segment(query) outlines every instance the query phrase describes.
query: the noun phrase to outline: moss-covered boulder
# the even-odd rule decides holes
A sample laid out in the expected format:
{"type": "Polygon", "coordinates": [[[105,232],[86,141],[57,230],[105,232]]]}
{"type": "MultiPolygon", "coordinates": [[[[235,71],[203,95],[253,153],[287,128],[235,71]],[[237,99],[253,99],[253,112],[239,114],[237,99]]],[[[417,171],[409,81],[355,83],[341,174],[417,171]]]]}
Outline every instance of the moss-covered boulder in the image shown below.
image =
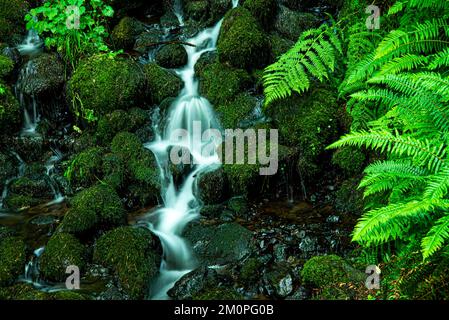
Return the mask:
{"type": "Polygon", "coordinates": [[[82,273],[86,264],[85,257],[86,259],[86,251],[83,245],[72,235],[64,233],[57,233],[52,236],[45,247],[44,251],[42,254],[40,262],[40,270],[43,277],[48,280],[58,282],[63,281],[67,278],[66,269],[67,267],[72,265],[77,266],[82,273]]]}
{"type": "Polygon", "coordinates": [[[184,12],[185,14],[188,18],[200,23],[205,23],[208,21],[209,15],[209,4],[208,0],[196,0],[194,1],[190,0],[186,0],[184,6],[184,12]]]}
{"type": "Polygon", "coordinates": [[[70,165],[66,171],[66,177],[70,182],[73,187],[88,187],[96,183],[102,175],[101,171],[103,159],[104,149],[97,147],[91,147],[80,153],[71,161],[70,165]]]}
{"type": "Polygon", "coordinates": [[[113,57],[106,54],[102,55],[95,55],[86,60],[82,61],[70,80],[68,86],[68,96],[73,105],[76,110],[90,110],[94,112],[94,115],[103,115],[118,109],[127,110],[143,101],[145,97],[145,75],[140,65],[129,59],[118,57],[113,57]]]}
{"type": "Polygon", "coordinates": [[[337,150],[333,155],[332,159],[332,163],[336,165],[342,169],[348,176],[353,176],[358,174],[362,172],[366,158],[365,154],[358,148],[350,147],[344,147],[337,150]]]}
{"type": "Polygon", "coordinates": [[[22,0],[0,0],[0,42],[15,42],[18,40],[16,36],[20,35],[25,33],[25,23],[24,18],[28,10],[28,1],[22,0]]]}
{"type": "Polygon", "coordinates": [[[138,157],[143,151],[143,146],[141,142],[136,135],[128,132],[119,132],[113,139],[111,143],[111,151],[116,154],[123,157],[125,159],[134,159],[138,157]]]}
{"type": "Polygon", "coordinates": [[[306,12],[300,12],[291,10],[285,6],[281,5],[279,8],[278,13],[275,19],[275,30],[279,32],[280,34],[293,41],[297,41],[299,37],[302,32],[311,28],[317,27],[321,21],[314,14],[306,12]]]}
{"type": "Polygon", "coordinates": [[[221,62],[237,68],[252,69],[262,67],[267,63],[270,56],[269,45],[267,38],[262,30],[258,21],[251,14],[248,10],[242,7],[238,7],[228,12],[225,17],[223,22],[218,41],[217,47],[219,59],[221,62]]]}
{"type": "Polygon", "coordinates": [[[25,176],[15,180],[11,183],[10,187],[10,191],[15,194],[34,197],[39,198],[47,199],[51,198],[53,194],[51,189],[48,183],[44,179],[44,177],[39,177],[42,179],[37,179],[35,180],[25,176]]]}
{"type": "Polygon", "coordinates": [[[19,130],[21,122],[21,115],[19,103],[13,94],[11,89],[5,85],[0,81],[0,135],[6,133],[10,134],[19,130]]]}
{"type": "Polygon", "coordinates": [[[281,55],[285,53],[291,48],[292,48],[295,43],[294,41],[285,38],[276,33],[273,33],[269,35],[269,41],[270,43],[272,56],[271,57],[271,61],[277,61],[277,60],[281,55]]]}
{"type": "Polygon", "coordinates": [[[130,17],[123,17],[120,21],[114,28],[111,35],[114,46],[119,49],[133,49],[136,39],[141,33],[145,31],[145,26],[141,22],[134,18],[130,17]]]}
{"type": "Polygon", "coordinates": [[[216,106],[216,109],[219,115],[223,128],[228,129],[234,129],[242,127],[242,124],[244,124],[244,120],[249,118],[256,107],[258,102],[257,98],[252,96],[247,93],[241,93],[236,96],[234,100],[230,101],[227,103],[216,106]]]}
{"type": "Polygon", "coordinates": [[[178,68],[183,66],[187,64],[187,53],[183,45],[177,44],[169,44],[162,47],[156,54],[155,58],[157,63],[161,66],[165,68],[178,68]]]}
{"type": "Polygon", "coordinates": [[[235,97],[250,86],[251,82],[251,78],[247,72],[241,69],[235,69],[219,63],[212,63],[214,64],[207,65],[201,73],[200,80],[200,88],[201,94],[207,98],[213,105],[218,106],[233,102],[235,97]]]}
{"type": "Polygon", "coordinates": [[[115,135],[123,131],[134,132],[141,128],[145,126],[149,126],[150,117],[148,112],[142,109],[138,108],[133,108],[127,111],[121,110],[116,110],[111,113],[105,115],[100,118],[97,125],[96,135],[98,143],[104,145],[111,142],[115,135]]]}
{"type": "Polygon", "coordinates": [[[0,286],[5,286],[10,284],[14,282],[19,275],[23,274],[26,261],[25,244],[22,240],[16,237],[7,237],[3,239],[0,238],[0,286]]]}
{"type": "Polygon", "coordinates": [[[144,297],[148,292],[150,281],[157,273],[160,258],[155,250],[156,244],[156,240],[147,229],[142,228],[120,227],[105,234],[98,240],[95,246],[93,258],[95,262],[105,266],[111,269],[117,277],[120,287],[128,294],[131,299],[139,299],[144,297]]]}
{"type": "Polygon", "coordinates": [[[8,179],[13,177],[16,176],[17,172],[18,172],[17,167],[17,161],[14,159],[9,155],[5,153],[0,152],[0,189],[3,190],[4,185],[7,180],[8,179]]]}
{"type": "Polygon", "coordinates": [[[264,29],[268,30],[271,26],[277,13],[278,4],[276,0],[244,0],[243,7],[247,9],[259,22],[263,27],[264,29]]]}
{"type": "Polygon", "coordinates": [[[294,148],[298,151],[297,169],[303,177],[311,177],[317,173],[320,167],[318,162],[319,158],[325,151],[326,146],[338,137],[338,120],[336,116],[339,107],[336,101],[336,94],[325,88],[316,88],[304,95],[294,95],[286,99],[277,101],[267,112],[271,115],[279,131],[280,144],[294,148]]]}
{"type": "Polygon", "coordinates": [[[339,212],[352,214],[359,215],[363,212],[365,201],[363,194],[363,190],[358,188],[360,182],[360,178],[354,177],[346,180],[338,187],[335,196],[335,207],[339,212]]]}
{"type": "Polygon", "coordinates": [[[333,286],[342,283],[347,283],[351,282],[355,283],[359,283],[364,281],[366,277],[364,273],[354,268],[341,257],[334,255],[325,255],[323,256],[315,256],[306,262],[301,272],[301,276],[304,283],[316,288],[322,288],[328,286],[333,286]]]}
{"type": "Polygon", "coordinates": [[[253,284],[259,280],[260,280],[261,269],[263,266],[263,264],[259,259],[252,257],[244,261],[241,267],[239,275],[239,279],[244,286],[247,287],[252,284],[253,284]]]}
{"type": "Polygon", "coordinates": [[[198,185],[199,197],[204,204],[216,204],[221,202],[224,200],[224,196],[225,182],[222,167],[213,171],[202,174],[199,178],[198,185]]]}
{"type": "Polygon", "coordinates": [[[19,210],[28,208],[36,206],[40,204],[42,200],[34,198],[31,196],[14,194],[10,193],[4,200],[4,203],[7,208],[14,210],[19,210]]]}
{"type": "Polygon", "coordinates": [[[10,75],[14,68],[14,62],[9,58],[5,56],[0,54],[0,79],[3,78],[10,76],[10,75]]]}
{"type": "Polygon", "coordinates": [[[157,104],[161,103],[165,98],[172,97],[177,97],[179,93],[183,86],[183,84],[180,78],[172,72],[161,67],[154,63],[150,63],[145,66],[145,73],[146,75],[149,93],[152,103],[157,104]]]}
{"type": "Polygon", "coordinates": [[[216,288],[210,288],[210,290],[205,290],[193,296],[193,300],[244,300],[244,296],[232,288],[227,288],[220,287],[216,288]]]}
{"type": "Polygon", "coordinates": [[[259,170],[259,166],[255,164],[246,164],[224,164],[223,169],[233,195],[248,195],[251,190],[255,190],[254,188],[258,183],[259,170]]]}
{"type": "Polygon", "coordinates": [[[50,300],[50,294],[36,289],[30,284],[21,283],[10,287],[0,288],[0,300],[16,300],[23,301],[34,300],[32,301],[41,300],[50,300]]]}
{"type": "Polygon", "coordinates": [[[126,212],[124,209],[120,198],[117,194],[111,187],[104,185],[97,185],[79,192],[72,200],[71,203],[72,206],[64,218],[60,227],[60,231],[75,233],[82,233],[89,230],[95,226],[101,229],[109,229],[112,227],[125,224],[126,220],[126,212]]]}

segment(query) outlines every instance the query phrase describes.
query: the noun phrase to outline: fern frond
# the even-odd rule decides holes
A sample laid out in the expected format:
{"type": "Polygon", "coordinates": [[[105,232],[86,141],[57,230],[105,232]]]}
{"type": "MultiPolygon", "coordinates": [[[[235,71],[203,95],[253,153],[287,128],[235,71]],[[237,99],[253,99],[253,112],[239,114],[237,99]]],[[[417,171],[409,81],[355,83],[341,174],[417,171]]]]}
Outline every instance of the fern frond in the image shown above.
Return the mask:
{"type": "Polygon", "coordinates": [[[445,242],[449,237],[449,215],[446,215],[441,218],[437,220],[435,224],[430,230],[427,234],[422,240],[421,246],[422,252],[424,259],[429,257],[443,246],[445,242]]]}
{"type": "Polygon", "coordinates": [[[267,105],[276,100],[284,98],[292,94],[293,91],[301,93],[310,88],[310,77],[323,81],[329,77],[330,73],[334,71],[336,62],[336,56],[342,54],[342,48],[341,41],[333,30],[328,25],[324,25],[316,29],[312,29],[307,31],[302,34],[296,44],[276,62],[265,69],[263,78],[265,98],[265,104],[267,105]]]}

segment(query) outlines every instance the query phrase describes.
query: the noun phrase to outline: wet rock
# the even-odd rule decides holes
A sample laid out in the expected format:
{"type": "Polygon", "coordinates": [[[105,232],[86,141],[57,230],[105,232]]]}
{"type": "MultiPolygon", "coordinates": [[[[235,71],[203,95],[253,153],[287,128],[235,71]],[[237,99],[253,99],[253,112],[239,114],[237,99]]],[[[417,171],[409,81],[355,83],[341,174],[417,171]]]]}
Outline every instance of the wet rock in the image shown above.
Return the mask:
{"type": "Polygon", "coordinates": [[[305,287],[301,286],[298,290],[295,291],[292,295],[287,297],[286,300],[304,300],[308,299],[310,295],[308,291],[305,287]]]}
{"type": "Polygon", "coordinates": [[[357,215],[361,214],[363,211],[365,203],[363,195],[363,191],[358,188],[360,182],[360,178],[351,178],[346,180],[339,186],[337,191],[335,195],[335,207],[339,212],[352,214],[357,215]]]}
{"type": "Polygon", "coordinates": [[[148,30],[140,34],[136,37],[135,44],[133,49],[141,54],[145,54],[148,52],[149,48],[154,48],[154,45],[158,43],[163,39],[164,35],[163,31],[162,30],[153,28],[153,29],[148,30]]]}
{"type": "Polygon", "coordinates": [[[59,92],[64,82],[64,66],[57,56],[52,54],[43,54],[31,60],[23,66],[19,80],[19,87],[25,94],[39,98],[51,95],[59,92]]]}
{"type": "Polygon", "coordinates": [[[21,123],[21,114],[20,107],[19,103],[15,97],[11,88],[7,86],[1,86],[4,92],[0,96],[0,135],[6,134],[10,134],[18,131],[20,127],[21,123]]]}
{"type": "Polygon", "coordinates": [[[293,279],[290,268],[285,264],[277,264],[272,267],[272,269],[264,275],[264,280],[266,284],[266,288],[267,292],[270,296],[274,296],[278,297],[283,298],[287,296],[293,292],[293,279]]]}
{"type": "Polygon", "coordinates": [[[276,0],[246,0],[243,2],[243,6],[250,11],[252,15],[256,18],[263,27],[266,30],[270,29],[272,23],[276,15],[278,6],[277,5],[276,0]]]}
{"type": "Polygon", "coordinates": [[[28,1],[22,0],[0,0],[0,39],[4,42],[8,43],[15,44],[20,40],[21,35],[25,33],[25,22],[23,18],[26,14],[28,10],[29,6],[28,1]]]}
{"type": "Polygon", "coordinates": [[[251,257],[244,261],[241,267],[239,277],[240,280],[245,287],[251,286],[254,282],[256,282],[260,280],[260,275],[262,271],[263,263],[260,259],[251,257]]]}
{"type": "Polygon", "coordinates": [[[305,257],[313,255],[313,253],[316,253],[318,249],[318,239],[314,238],[315,237],[305,236],[301,241],[298,246],[301,251],[303,256],[305,257]]]}
{"type": "Polygon", "coordinates": [[[22,61],[22,57],[18,49],[14,47],[5,47],[1,52],[1,54],[7,57],[13,61],[15,67],[17,67],[22,61]]]}
{"type": "Polygon", "coordinates": [[[275,29],[281,34],[287,38],[293,41],[297,41],[301,33],[306,30],[316,27],[320,22],[318,18],[314,15],[310,13],[299,12],[293,11],[286,7],[281,5],[279,9],[278,13],[275,19],[275,29]]]}
{"type": "Polygon", "coordinates": [[[238,217],[244,217],[248,211],[248,202],[246,198],[242,196],[236,196],[229,199],[227,207],[232,211],[235,212],[238,217]]]}
{"type": "Polygon", "coordinates": [[[13,177],[18,173],[16,160],[9,155],[5,153],[0,153],[0,189],[3,190],[6,180],[13,177]]]}
{"type": "Polygon", "coordinates": [[[203,291],[208,290],[217,286],[218,282],[218,276],[216,271],[210,268],[206,267],[201,267],[185,275],[179,280],[176,283],[173,288],[168,291],[168,295],[174,299],[179,300],[186,300],[191,299],[198,294],[203,291]]]}
{"type": "Polygon", "coordinates": [[[212,52],[207,52],[202,55],[199,59],[195,65],[195,74],[198,76],[202,76],[204,69],[208,66],[216,62],[218,58],[217,53],[214,51],[210,51],[212,52]]]}
{"type": "Polygon", "coordinates": [[[189,225],[184,232],[186,239],[191,242],[195,254],[201,265],[211,266],[212,265],[223,265],[240,260],[250,255],[255,249],[252,232],[241,226],[235,223],[229,223],[216,226],[208,226],[197,223],[189,225]]]}
{"type": "Polygon", "coordinates": [[[23,177],[13,181],[10,186],[10,191],[15,194],[37,198],[49,199],[53,196],[52,191],[47,181],[45,181],[45,176],[41,176],[39,180],[32,180],[27,177],[23,177]]]}
{"type": "Polygon", "coordinates": [[[177,44],[169,44],[163,46],[156,54],[155,58],[157,63],[164,68],[173,69],[181,67],[187,64],[187,53],[183,45],[177,44]]]}
{"type": "Polygon", "coordinates": [[[174,14],[172,10],[169,10],[165,12],[165,13],[160,19],[160,23],[163,28],[173,29],[178,27],[179,25],[179,21],[175,14],[174,14]]]}

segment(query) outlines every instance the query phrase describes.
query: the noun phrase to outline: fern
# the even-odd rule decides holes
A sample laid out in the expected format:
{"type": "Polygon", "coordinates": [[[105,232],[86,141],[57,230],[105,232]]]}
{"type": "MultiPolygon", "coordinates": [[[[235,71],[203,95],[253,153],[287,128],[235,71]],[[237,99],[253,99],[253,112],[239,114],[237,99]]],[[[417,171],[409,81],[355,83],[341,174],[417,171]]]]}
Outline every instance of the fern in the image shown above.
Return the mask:
{"type": "Polygon", "coordinates": [[[320,28],[309,30],[303,33],[295,45],[275,63],[266,68],[263,78],[265,89],[265,103],[267,105],[276,100],[284,98],[292,94],[293,91],[301,93],[309,89],[312,77],[322,81],[329,78],[329,74],[334,71],[338,54],[343,54],[341,41],[334,28],[323,24],[320,28]]]}
{"type": "Polygon", "coordinates": [[[449,215],[445,215],[437,221],[433,227],[430,230],[427,235],[422,241],[422,250],[424,258],[428,258],[439,249],[441,248],[446,240],[449,239],[449,215]]]}

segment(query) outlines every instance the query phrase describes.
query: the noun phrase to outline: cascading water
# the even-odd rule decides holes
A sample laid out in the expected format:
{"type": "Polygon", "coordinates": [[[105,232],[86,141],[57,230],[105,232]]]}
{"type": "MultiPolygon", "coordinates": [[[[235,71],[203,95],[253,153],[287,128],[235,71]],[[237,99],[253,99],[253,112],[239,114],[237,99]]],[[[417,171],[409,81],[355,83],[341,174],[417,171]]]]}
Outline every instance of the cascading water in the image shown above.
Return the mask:
{"type": "MultiPolygon", "coordinates": [[[[208,129],[220,129],[211,105],[208,100],[199,95],[198,84],[194,71],[195,65],[202,54],[215,50],[222,22],[222,19],[214,27],[206,29],[187,41],[194,46],[185,46],[188,56],[188,62],[185,67],[176,71],[184,83],[184,87],[177,99],[172,103],[164,132],[157,134],[155,141],[145,145],[155,154],[160,170],[162,190],[163,207],[147,215],[149,228],[160,238],[163,249],[163,258],[160,268],[160,276],[152,283],[150,296],[154,299],[168,299],[167,291],[185,274],[191,271],[195,266],[195,262],[189,246],[181,236],[184,228],[187,224],[199,216],[200,204],[195,194],[197,178],[202,174],[216,169],[220,164],[219,158],[214,148],[210,148],[211,140],[198,144],[195,140],[194,123],[200,123],[202,132],[208,129]],[[172,147],[179,146],[180,142],[170,136],[179,129],[185,129],[188,135],[186,143],[181,143],[182,147],[188,150],[194,161],[190,172],[179,189],[175,185],[169,164],[169,154],[172,147]],[[209,154],[202,154],[205,149],[213,151],[209,154]]],[[[233,0],[233,7],[238,6],[238,1],[233,0]]],[[[184,20],[180,19],[180,23],[184,20]]]]}
{"type": "Polygon", "coordinates": [[[58,184],[55,180],[55,164],[61,161],[62,157],[63,157],[62,153],[58,150],[56,149],[51,150],[53,151],[54,155],[52,155],[45,165],[46,170],[46,174],[48,178],[48,183],[52,191],[54,199],[48,203],[47,202],[47,206],[60,203],[65,199],[59,188],[58,184]]]}
{"type": "Polygon", "coordinates": [[[26,136],[29,135],[33,136],[36,135],[36,130],[40,117],[38,110],[37,102],[34,96],[29,96],[24,93],[24,89],[23,87],[24,83],[23,79],[25,79],[33,76],[36,72],[34,65],[32,61],[28,61],[24,68],[21,71],[19,78],[15,87],[15,92],[20,104],[23,109],[24,121],[22,131],[22,135],[26,136]]]}
{"type": "Polygon", "coordinates": [[[26,37],[22,43],[17,46],[17,48],[21,55],[35,55],[41,53],[43,44],[43,42],[38,35],[34,30],[29,30],[26,37]]]}
{"type": "Polygon", "coordinates": [[[16,152],[12,151],[11,150],[11,154],[17,159],[19,164],[18,169],[18,175],[9,179],[5,181],[3,190],[0,199],[0,210],[4,208],[3,204],[4,200],[8,195],[9,187],[12,182],[17,179],[23,176],[25,172],[26,166],[25,162],[22,159],[16,152]]]}

